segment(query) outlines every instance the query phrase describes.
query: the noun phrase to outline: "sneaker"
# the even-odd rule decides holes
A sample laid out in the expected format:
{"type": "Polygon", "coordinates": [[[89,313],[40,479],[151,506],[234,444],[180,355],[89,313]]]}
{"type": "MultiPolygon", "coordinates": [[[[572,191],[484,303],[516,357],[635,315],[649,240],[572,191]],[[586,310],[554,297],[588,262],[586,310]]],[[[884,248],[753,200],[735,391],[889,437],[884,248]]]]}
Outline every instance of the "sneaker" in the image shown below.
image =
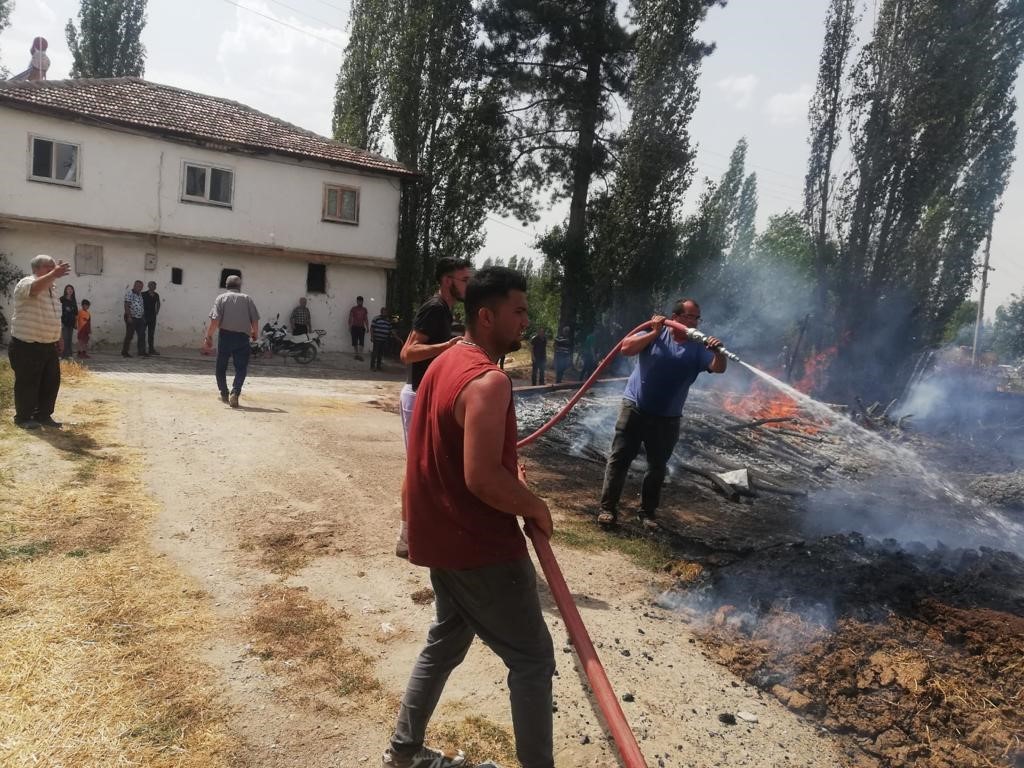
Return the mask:
{"type": "Polygon", "coordinates": [[[239,408],[239,393],[233,392],[229,395],[228,402],[229,406],[233,408],[239,408]]]}
{"type": "Polygon", "coordinates": [[[390,747],[384,753],[382,759],[382,765],[391,768],[470,768],[465,759],[464,753],[460,750],[454,753],[437,750],[424,746],[412,755],[401,755],[394,753],[390,747]]]}
{"type": "Polygon", "coordinates": [[[37,423],[41,426],[59,429],[63,427],[63,423],[55,420],[50,416],[46,416],[48,417],[36,419],[37,423]]]}
{"type": "Polygon", "coordinates": [[[18,427],[25,430],[35,430],[40,428],[41,424],[37,421],[33,419],[28,419],[21,421],[16,421],[15,424],[18,427]]]}
{"type": "Polygon", "coordinates": [[[597,516],[597,520],[598,524],[604,527],[612,527],[617,525],[618,521],[617,513],[609,510],[601,510],[597,516]]]}
{"type": "Polygon", "coordinates": [[[160,354],[159,352],[154,349],[151,349],[149,353],[150,355],[154,355],[159,356],[160,354]]]}
{"type": "Polygon", "coordinates": [[[219,398],[223,403],[228,404],[229,402],[229,394],[225,392],[225,393],[220,393],[219,398]]]}
{"type": "Polygon", "coordinates": [[[653,515],[641,515],[640,520],[641,524],[645,530],[652,531],[660,530],[660,526],[653,515]]]}
{"type": "Polygon", "coordinates": [[[122,351],[121,356],[126,358],[130,358],[133,356],[129,353],[127,352],[123,352],[122,351]]]}

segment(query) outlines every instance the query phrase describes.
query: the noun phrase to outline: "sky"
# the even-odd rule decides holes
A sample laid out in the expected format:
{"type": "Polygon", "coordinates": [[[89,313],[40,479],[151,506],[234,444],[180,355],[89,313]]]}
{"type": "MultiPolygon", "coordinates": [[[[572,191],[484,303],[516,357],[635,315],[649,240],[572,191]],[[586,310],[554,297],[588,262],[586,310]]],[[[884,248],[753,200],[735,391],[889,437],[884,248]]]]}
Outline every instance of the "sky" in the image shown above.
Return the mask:
{"type": "MultiPolygon", "coordinates": [[[[757,173],[759,189],[758,227],[763,228],[769,216],[800,207],[807,150],[807,106],[815,81],[827,0],[789,0],[783,3],[760,0],[730,0],[725,8],[713,8],[698,34],[717,48],[703,64],[699,85],[701,97],[689,129],[697,150],[697,170],[685,204],[692,208],[706,177],[717,178],[725,170],[730,152],[741,137],[748,139],[747,169],[757,173]]],[[[348,0],[149,0],[148,21],[142,37],[147,50],[146,79],[235,100],[315,132],[330,136],[335,79],[347,38],[348,0]]],[[[0,37],[0,61],[14,73],[27,68],[32,38],[40,34],[50,42],[50,79],[66,78],[72,64],[63,33],[68,19],[77,16],[78,0],[16,0],[10,26],[0,37]]],[[[1024,174],[1018,161],[995,222],[986,316],[1014,293],[1024,294],[1024,174]]],[[[542,211],[540,221],[528,226],[492,215],[487,221],[487,240],[480,257],[535,256],[534,238],[566,216],[564,204],[542,211]]],[[[860,38],[868,37],[875,0],[868,0],[860,38]]],[[[1024,86],[1017,82],[1018,103],[1024,96],[1024,86]]]]}

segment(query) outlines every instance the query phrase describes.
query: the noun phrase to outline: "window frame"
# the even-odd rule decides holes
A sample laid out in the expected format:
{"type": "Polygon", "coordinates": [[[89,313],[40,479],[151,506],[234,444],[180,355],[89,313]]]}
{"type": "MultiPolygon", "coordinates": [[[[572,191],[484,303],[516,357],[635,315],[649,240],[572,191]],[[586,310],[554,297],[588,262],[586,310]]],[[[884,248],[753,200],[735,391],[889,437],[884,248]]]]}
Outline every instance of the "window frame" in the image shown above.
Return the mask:
{"type": "Polygon", "coordinates": [[[233,209],[234,193],[236,188],[235,183],[235,168],[188,160],[182,160],[180,198],[181,202],[212,206],[222,208],[233,209]],[[212,174],[213,170],[229,173],[231,177],[231,194],[228,202],[223,202],[211,199],[209,195],[212,184],[212,174]],[[204,196],[188,195],[187,190],[188,170],[190,167],[199,168],[205,170],[204,196]]]}
{"type": "Polygon", "coordinates": [[[27,170],[27,180],[44,183],[55,184],[60,186],[80,189],[82,185],[82,144],[74,142],[59,140],[38,134],[28,133],[27,170]],[[64,145],[74,147],[76,152],[76,172],[74,181],[69,181],[56,177],[57,145],[64,145]],[[34,152],[36,140],[49,142],[53,148],[50,165],[52,176],[48,177],[34,175],[34,152]]]}
{"type": "Polygon", "coordinates": [[[359,187],[329,182],[325,182],[323,186],[321,220],[326,222],[358,226],[360,214],[361,192],[359,187]],[[353,192],[355,196],[355,219],[343,219],[340,214],[342,206],[342,197],[345,192],[353,192]],[[338,208],[338,215],[329,214],[328,207],[329,193],[332,189],[339,191],[338,208]]]}

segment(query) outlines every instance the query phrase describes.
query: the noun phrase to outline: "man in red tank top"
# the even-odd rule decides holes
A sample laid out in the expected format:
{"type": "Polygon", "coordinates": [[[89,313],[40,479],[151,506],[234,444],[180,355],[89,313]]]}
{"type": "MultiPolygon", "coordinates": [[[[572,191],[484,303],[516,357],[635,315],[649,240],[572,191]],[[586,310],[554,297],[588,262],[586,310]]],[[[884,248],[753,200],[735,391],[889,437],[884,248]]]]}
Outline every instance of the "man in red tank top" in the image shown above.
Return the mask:
{"type": "Polygon", "coordinates": [[[516,516],[529,520],[548,537],[553,527],[547,504],[527,488],[516,457],[517,430],[510,380],[495,363],[503,354],[519,349],[521,336],[528,325],[525,278],[513,270],[495,266],[479,271],[467,285],[465,300],[467,325],[466,338],[436,358],[419,385],[409,434],[407,468],[403,504],[407,518],[409,561],[429,568],[436,601],[436,618],[411,674],[383,765],[395,768],[449,768],[466,765],[462,752],[444,753],[424,746],[424,733],[449,675],[462,661],[477,636],[502,659],[509,670],[508,682],[517,755],[522,768],[554,768],[552,745],[552,709],[551,680],[555,667],[552,643],[540,609],[535,572],[516,516]]]}

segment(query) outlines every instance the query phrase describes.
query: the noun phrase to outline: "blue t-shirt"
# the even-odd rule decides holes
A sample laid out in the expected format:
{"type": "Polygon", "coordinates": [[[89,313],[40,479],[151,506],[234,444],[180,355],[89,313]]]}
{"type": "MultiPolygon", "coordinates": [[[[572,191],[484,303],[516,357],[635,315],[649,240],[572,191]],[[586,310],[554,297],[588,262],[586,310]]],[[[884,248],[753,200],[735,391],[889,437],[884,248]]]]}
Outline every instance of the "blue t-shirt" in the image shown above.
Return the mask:
{"type": "Polygon", "coordinates": [[[679,343],[674,340],[671,329],[665,328],[656,340],[638,354],[638,363],[628,380],[624,394],[624,398],[635,403],[638,409],[647,414],[663,417],[679,417],[682,412],[690,387],[700,373],[708,370],[715,357],[713,352],[700,342],[686,341],[679,343]]]}

